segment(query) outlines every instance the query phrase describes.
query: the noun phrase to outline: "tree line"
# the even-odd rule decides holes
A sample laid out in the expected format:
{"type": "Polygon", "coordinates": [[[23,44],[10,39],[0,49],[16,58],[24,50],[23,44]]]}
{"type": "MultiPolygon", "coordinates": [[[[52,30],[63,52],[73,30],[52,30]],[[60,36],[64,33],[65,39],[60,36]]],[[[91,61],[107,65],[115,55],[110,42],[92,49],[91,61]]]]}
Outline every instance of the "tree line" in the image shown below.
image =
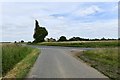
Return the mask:
{"type": "MultiPolygon", "coordinates": [[[[58,41],[56,42],[63,41],[94,41],[107,40],[120,40],[120,38],[116,39],[108,39],[110,38],[107,39],[103,37],[104,38],[99,39],[95,38],[96,39],[91,39],[87,38],[89,39],[78,37],[74,37],[67,39],[66,36],[60,36],[58,40],[57,40],[53,38],[47,38],[45,41],[45,38],[48,34],[48,32],[46,28],[44,27],[39,26],[39,23],[36,19],[35,22],[35,27],[33,36],[34,40],[35,41],[31,42],[30,41],[27,43],[37,43],[46,41],[49,42],[54,42],[58,41]]],[[[23,43],[25,41],[21,40],[20,43],[23,43]]],[[[15,43],[17,43],[16,40],[15,43]]]]}
{"type": "MultiPolygon", "coordinates": [[[[96,39],[89,39],[77,37],[73,37],[68,39],[64,36],[62,36],[57,40],[53,38],[47,38],[43,41],[48,42],[55,42],[68,41],[102,41],[115,40],[120,40],[120,38],[118,39],[108,39],[110,38],[107,39],[103,37],[104,38],[99,39],[95,38],[96,39]]],[[[24,40],[22,40],[18,42],[19,43],[24,43],[24,40]]],[[[28,41],[28,43],[33,43],[35,42],[28,41]]],[[[14,43],[17,43],[17,42],[16,40],[14,43]]]]}
{"type": "MultiPolygon", "coordinates": [[[[40,27],[38,22],[39,21],[35,20],[35,28],[33,38],[36,39],[32,42],[38,43],[36,42],[41,42],[45,41],[44,39],[48,34],[48,32],[45,27],[40,27]]],[[[89,39],[77,37],[73,37],[69,39],[68,39],[64,36],[62,36],[57,40],[53,38],[47,38],[46,41],[51,42],[58,41],[58,42],[61,41],[93,41],[106,40],[117,40],[115,39],[105,39],[104,37],[100,39],[94,38],[96,39],[89,39]]],[[[120,39],[120,38],[119,37],[119,39],[120,39]]]]}
{"type": "MultiPolygon", "coordinates": [[[[74,37],[68,39],[64,36],[62,36],[57,40],[53,38],[47,38],[47,40],[45,41],[49,42],[53,42],[58,41],[56,42],[63,41],[96,41],[109,40],[118,40],[116,39],[108,39],[110,38],[107,39],[103,37],[104,38],[99,39],[95,38],[96,39],[88,39],[90,38],[86,39],[87,38],[74,37]]],[[[120,39],[119,38],[119,40],[120,40],[120,39]]]]}

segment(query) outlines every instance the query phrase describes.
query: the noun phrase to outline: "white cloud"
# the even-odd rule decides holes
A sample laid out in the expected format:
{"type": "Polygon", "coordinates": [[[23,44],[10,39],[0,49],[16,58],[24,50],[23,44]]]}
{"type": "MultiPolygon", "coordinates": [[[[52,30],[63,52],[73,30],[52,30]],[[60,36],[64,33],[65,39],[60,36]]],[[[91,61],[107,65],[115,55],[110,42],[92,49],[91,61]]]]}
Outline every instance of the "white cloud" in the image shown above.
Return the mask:
{"type": "MultiPolygon", "coordinates": [[[[56,24],[56,26],[52,26],[52,28],[48,28],[50,32],[51,33],[47,36],[49,37],[53,37],[57,38],[61,36],[62,35],[64,35],[68,38],[75,36],[90,38],[96,38],[94,37],[99,38],[103,38],[101,37],[110,38],[117,38],[118,36],[118,26],[117,26],[118,24],[117,19],[112,19],[114,20],[109,20],[105,21],[107,20],[101,21],[97,21],[85,23],[86,22],[80,23],[76,22],[72,23],[68,23],[68,22],[61,24],[63,25],[56,24]]],[[[49,24],[48,26],[50,26],[49,24]]]]}
{"type": "Polygon", "coordinates": [[[64,17],[63,16],[59,16],[58,19],[64,19],[64,17]]]}
{"type": "Polygon", "coordinates": [[[73,37],[71,36],[76,36],[92,38],[99,37],[99,38],[104,37],[112,37],[116,38],[117,36],[117,20],[115,20],[108,18],[111,20],[105,19],[98,19],[100,18],[95,19],[94,20],[92,16],[93,23],[91,20],[88,20],[88,23],[81,19],[77,20],[76,20],[72,18],[77,18],[75,17],[80,16],[84,17],[90,15],[95,14],[98,12],[104,12],[103,8],[99,7],[97,6],[99,5],[89,5],[89,7],[84,5],[85,6],[81,6],[80,3],[64,3],[64,6],[63,3],[51,3],[53,4],[47,3],[37,3],[29,5],[24,3],[24,5],[23,6],[19,6],[19,11],[17,5],[12,5],[12,8],[9,8],[8,4],[6,7],[8,7],[4,9],[3,22],[3,37],[6,42],[6,40],[10,41],[19,40],[23,39],[27,41],[27,40],[31,40],[32,42],[33,38],[32,38],[34,27],[34,21],[36,18],[39,22],[41,27],[42,26],[45,26],[49,33],[48,37],[58,38],[62,35],[64,35],[68,38],[73,37]],[[62,13],[67,13],[71,15],[67,16],[62,13]],[[52,16],[52,14],[58,14],[58,16],[52,16]],[[59,15],[59,14],[63,14],[64,15],[59,15]],[[76,15],[77,16],[72,16],[72,15],[76,15]],[[77,12],[76,10],[77,7],[77,12]],[[73,14],[72,12],[73,10],[73,14]],[[9,13],[11,14],[8,14],[9,13]]]}
{"type": "MultiPolygon", "coordinates": [[[[118,6],[120,6],[120,4],[116,5],[111,9],[111,11],[118,11],[118,6]]],[[[120,7],[119,7],[120,8],[120,7]]]]}
{"type": "Polygon", "coordinates": [[[80,9],[73,13],[74,15],[81,16],[86,16],[94,14],[99,12],[103,12],[103,9],[102,9],[95,5],[92,5],[92,6],[85,8],[80,9]]]}

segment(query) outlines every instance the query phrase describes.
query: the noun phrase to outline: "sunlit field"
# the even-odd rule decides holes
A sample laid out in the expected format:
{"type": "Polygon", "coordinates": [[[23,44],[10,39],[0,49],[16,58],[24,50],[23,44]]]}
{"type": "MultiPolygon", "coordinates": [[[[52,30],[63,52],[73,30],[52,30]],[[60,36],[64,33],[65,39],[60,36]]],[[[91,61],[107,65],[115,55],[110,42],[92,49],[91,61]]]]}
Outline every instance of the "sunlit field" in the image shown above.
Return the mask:
{"type": "Polygon", "coordinates": [[[118,41],[116,40],[114,41],[73,41],[59,42],[46,42],[38,43],[38,45],[42,45],[51,46],[60,46],[73,47],[114,47],[119,46],[118,41]]]}

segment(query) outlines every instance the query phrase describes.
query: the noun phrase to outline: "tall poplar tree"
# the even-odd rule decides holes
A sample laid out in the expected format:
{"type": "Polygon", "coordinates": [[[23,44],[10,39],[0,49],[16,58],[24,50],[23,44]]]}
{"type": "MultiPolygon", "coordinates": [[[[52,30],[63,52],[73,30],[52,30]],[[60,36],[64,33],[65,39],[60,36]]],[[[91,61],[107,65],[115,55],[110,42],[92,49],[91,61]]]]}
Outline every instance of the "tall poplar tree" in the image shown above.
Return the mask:
{"type": "Polygon", "coordinates": [[[45,27],[40,27],[38,22],[39,21],[35,20],[35,26],[33,38],[36,39],[32,42],[38,43],[39,42],[43,42],[45,37],[48,35],[48,32],[45,27]]]}

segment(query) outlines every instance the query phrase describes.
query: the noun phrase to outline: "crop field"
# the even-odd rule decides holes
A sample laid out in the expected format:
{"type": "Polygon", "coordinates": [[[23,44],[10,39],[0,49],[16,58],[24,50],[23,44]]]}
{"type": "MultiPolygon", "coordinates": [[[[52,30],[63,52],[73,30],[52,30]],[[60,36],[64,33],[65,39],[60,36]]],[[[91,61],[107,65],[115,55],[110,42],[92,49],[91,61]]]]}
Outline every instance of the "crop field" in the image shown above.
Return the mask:
{"type": "MultiPolygon", "coordinates": [[[[37,56],[39,52],[40,51],[33,48],[25,46],[23,46],[19,44],[3,44],[2,47],[2,76],[6,76],[6,74],[10,71],[20,62],[26,58],[26,56],[27,56],[31,54],[32,54],[32,53],[35,49],[35,53],[37,53],[36,56],[37,56]]],[[[30,67],[29,65],[28,69],[30,67]]],[[[23,65],[26,63],[22,64],[23,65]]],[[[19,72],[18,70],[17,72],[19,72]]]]}
{"type": "Polygon", "coordinates": [[[59,42],[46,42],[38,43],[38,45],[42,45],[51,46],[61,46],[74,47],[114,47],[119,46],[118,41],[116,40],[114,41],[73,41],[59,42]]]}
{"type": "Polygon", "coordinates": [[[95,50],[91,50],[80,52],[81,53],[77,54],[77,57],[81,59],[85,62],[89,64],[91,66],[95,68],[107,76],[111,79],[114,80],[118,80],[120,78],[119,75],[120,77],[120,72],[118,71],[120,67],[118,67],[119,62],[118,61],[118,54],[119,56],[118,52],[118,48],[117,47],[115,48],[100,48],[95,50]]]}

